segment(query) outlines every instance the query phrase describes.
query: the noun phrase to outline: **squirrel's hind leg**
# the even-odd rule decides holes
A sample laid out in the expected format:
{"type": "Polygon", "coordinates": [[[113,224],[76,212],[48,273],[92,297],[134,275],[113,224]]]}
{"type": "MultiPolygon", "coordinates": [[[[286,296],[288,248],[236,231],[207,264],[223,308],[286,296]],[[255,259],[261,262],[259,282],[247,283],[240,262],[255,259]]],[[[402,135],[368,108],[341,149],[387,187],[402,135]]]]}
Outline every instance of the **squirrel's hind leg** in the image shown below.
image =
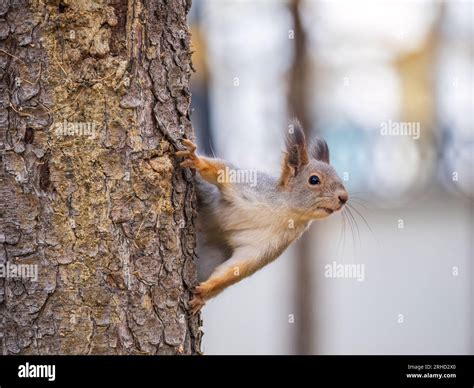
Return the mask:
{"type": "Polygon", "coordinates": [[[256,256],[247,250],[237,250],[230,259],[218,266],[207,280],[199,284],[194,291],[194,296],[190,303],[192,313],[194,314],[201,309],[207,301],[215,296],[231,285],[236,283],[252,274],[261,267],[260,262],[256,256]]]}

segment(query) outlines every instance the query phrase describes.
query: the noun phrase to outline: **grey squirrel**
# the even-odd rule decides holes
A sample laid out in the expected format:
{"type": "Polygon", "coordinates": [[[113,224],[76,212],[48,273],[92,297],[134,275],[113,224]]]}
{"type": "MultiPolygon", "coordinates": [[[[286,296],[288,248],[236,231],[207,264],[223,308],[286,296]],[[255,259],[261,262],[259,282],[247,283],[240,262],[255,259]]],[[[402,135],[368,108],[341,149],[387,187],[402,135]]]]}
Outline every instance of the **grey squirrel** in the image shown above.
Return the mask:
{"type": "Polygon", "coordinates": [[[257,171],[255,184],[251,185],[247,182],[232,182],[228,179],[222,179],[224,171],[238,171],[236,167],[222,160],[196,155],[196,145],[186,138],[182,142],[186,149],[175,152],[177,156],[186,158],[180,165],[193,169],[199,173],[195,177],[198,207],[197,228],[197,263],[199,284],[194,291],[194,297],[189,303],[193,314],[200,310],[207,300],[215,296],[226,288],[251,275],[264,266],[274,260],[295,240],[300,237],[313,220],[324,218],[341,209],[348,200],[348,194],[341,180],[329,162],[329,150],[325,141],[318,137],[312,146],[308,148],[302,126],[295,119],[290,126],[286,139],[286,151],[283,158],[281,176],[276,178],[257,171]]]}

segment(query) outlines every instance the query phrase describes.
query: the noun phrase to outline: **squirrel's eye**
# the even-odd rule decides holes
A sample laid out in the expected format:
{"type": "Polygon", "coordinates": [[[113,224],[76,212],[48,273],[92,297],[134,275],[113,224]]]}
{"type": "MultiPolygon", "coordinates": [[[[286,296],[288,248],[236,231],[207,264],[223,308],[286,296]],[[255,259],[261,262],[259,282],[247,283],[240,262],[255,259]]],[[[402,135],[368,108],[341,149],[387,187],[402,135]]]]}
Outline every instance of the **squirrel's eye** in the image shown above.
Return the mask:
{"type": "Polygon", "coordinates": [[[320,180],[318,176],[316,175],[311,175],[309,179],[309,183],[312,185],[316,185],[320,184],[320,180]]]}

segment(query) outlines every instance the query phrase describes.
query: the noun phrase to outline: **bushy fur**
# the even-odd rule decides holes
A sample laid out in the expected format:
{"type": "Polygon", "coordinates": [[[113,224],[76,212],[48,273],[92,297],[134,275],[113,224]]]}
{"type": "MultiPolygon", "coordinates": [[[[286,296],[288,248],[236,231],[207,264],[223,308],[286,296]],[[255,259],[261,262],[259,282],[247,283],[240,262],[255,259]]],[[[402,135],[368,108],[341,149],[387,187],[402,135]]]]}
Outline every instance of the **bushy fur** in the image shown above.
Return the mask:
{"type": "MultiPolygon", "coordinates": [[[[213,271],[238,253],[239,259],[253,261],[248,271],[249,275],[275,259],[295,240],[300,237],[313,220],[324,218],[342,207],[339,197],[347,194],[341,181],[334,169],[329,164],[329,150],[323,139],[318,140],[308,153],[303,130],[298,122],[294,122],[292,133],[288,134],[286,141],[286,151],[282,168],[282,175],[278,178],[259,172],[254,186],[244,183],[232,183],[222,191],[196,174],[196,187],[198,196],[197,247],[199,280],[204,281],[210,277],[213,271]],[[317,175],[322,183],[315,186],[309,184],[310,175],[317,175]]],[[[233,170],[237,168],[221,160],[219,162],[233,170]]]]}

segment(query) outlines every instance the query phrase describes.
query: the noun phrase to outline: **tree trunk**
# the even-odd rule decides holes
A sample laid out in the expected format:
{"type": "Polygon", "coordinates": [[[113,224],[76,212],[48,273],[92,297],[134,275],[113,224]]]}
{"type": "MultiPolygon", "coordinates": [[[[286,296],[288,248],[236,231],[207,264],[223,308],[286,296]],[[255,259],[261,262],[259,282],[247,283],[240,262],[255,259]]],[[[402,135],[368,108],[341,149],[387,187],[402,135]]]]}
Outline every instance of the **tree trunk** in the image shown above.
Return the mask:
{"type": "Polygon", "coordinates": [[[4,277],[0,281],[0,344],[3,354],[190,354],[200,352],[200,317],[190,317],[186,304],[197,278],[194,263],[194,192],[190,175],[180,168],[173,155],[180,138],[192,136],[192,127],[189,117],[190,92],[188,84],[192,68],[189,35],[186,19],[190,0],[0,0],[0,145],[2,164],[0,175],[0,262],[4,277]],[[27,269],[20,279],[12,269],[27,269]],[[37,267],[37,280],[33,275],[37,267]]]}
{"type": "MultiPolygon", "coordinates": [[[[312,263],[315,259],[315,253],[311,249],[315,237],[308,232],[304,234],[296,244],[296,278],[294,283],[298,285],[296,289],[295,312],[297,328],[295,342],[295,354],[306,355],[313,353],[314,331],[313,306],[316,295],[315,291],[312,267],[312,263]]],[[[300,15],[302,0],[292,0],[289,5],[294,25],[294,48],[293,61],[290,73],[290,86],[288,92],[288,103],[290,115],[298,118],[303,126],[307,140],[311,141],[312,126],[309,112],[307,87],[310,83],[308,58],[307,54],[308,50],[307,38],[300,15]]],[[[313,229],[317,226],[313,224],[313,229]]]]}

